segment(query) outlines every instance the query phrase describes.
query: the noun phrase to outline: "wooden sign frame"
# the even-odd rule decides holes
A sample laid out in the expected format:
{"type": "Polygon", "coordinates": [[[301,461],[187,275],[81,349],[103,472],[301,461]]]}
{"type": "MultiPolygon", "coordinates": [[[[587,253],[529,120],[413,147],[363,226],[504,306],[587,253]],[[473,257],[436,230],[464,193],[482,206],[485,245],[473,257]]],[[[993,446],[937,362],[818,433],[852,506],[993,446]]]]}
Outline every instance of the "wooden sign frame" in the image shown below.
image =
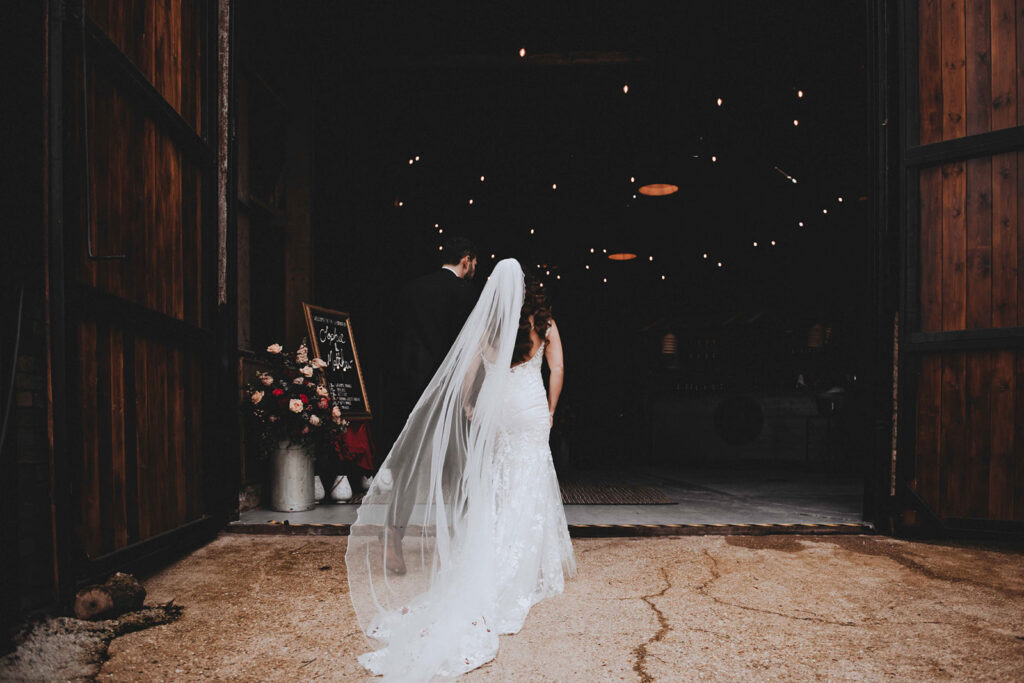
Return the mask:
{"type": "MultiPolygon", "coordinates": [[[[304,302],[302,303],[310,349],[310,358],[319,358],[323,359],[312,318],[312,313],[320,313],[332,317],[344,320],[348,336],[365,410],[361,411],[342,413],[342,417],[356,419],[372,419],[372,413],[365,386],[365,382],[353,333],[349,313],[309,304],[304,302]]],[[[321,382],[326,385],[326,371],[321,382]]]]}

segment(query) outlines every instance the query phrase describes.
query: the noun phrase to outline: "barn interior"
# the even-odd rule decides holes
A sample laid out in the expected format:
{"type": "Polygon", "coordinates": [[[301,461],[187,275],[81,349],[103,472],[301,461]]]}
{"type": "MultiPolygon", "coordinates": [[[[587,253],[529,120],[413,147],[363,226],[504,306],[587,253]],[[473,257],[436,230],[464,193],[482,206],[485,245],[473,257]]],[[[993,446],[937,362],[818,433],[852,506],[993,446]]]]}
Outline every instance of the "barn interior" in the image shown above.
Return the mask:
{"type": "MultiPolygon", "coordinates": [[[[562,482],[581,482],[579,503],[567,506],[569,523],[848,523],[862,520],[872,419],[863,382],[887,368],[871,367],[871,238],[866,9],[864,3],[726,1],[713,3],[518,3],[483,10],[452,3],[294,2],[252,1],[235,7],[235,143],[239,359],[245,377],[257,350],[276,340],[295,345],[305,333],[302,301],[350,312],[376,425],[386,416],[387,318],[397,290],[408,280],[439,266],[445,237],[457,233],[479,246],[478,287],[498,259],[514,257],[545,285],[565,344],[567,380],[552,434],[553,457],[562,482]],[[602,504],[601,491],[660,492],[669,504],[602,504]]],[[[310,518],[346,521],[355,506],[320,507],[310,518]]],[[[263,478],[259,464],[246,455],[242,483],[256,486],[263,478]]],[[[377,430],[378,458],[384,458],[390,434],[377,430]]],[[[243,512],[241,520],[266,521],[258,508],[243,512]]]]}

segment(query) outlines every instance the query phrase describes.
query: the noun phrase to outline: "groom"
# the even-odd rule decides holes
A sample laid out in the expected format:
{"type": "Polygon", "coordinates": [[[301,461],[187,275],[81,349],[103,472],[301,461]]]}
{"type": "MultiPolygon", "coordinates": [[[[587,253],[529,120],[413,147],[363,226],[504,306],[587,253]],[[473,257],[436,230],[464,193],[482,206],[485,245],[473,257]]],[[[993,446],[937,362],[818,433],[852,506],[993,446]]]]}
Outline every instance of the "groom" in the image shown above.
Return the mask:
{"type": "MultiPolygon", "coordinates": [[[[389,396],[389,436],[393,441],[400,433],[415,404],[446,356],[476,301],[477,293],[469,281],[474,277],[477,261],[477,249],[465,238],[451,237],[444,243],[442,268],[408,282],[399,294],[397,310],[392,322],[397,348],[389,396]]],[[[396,489],[393,508],[389,510],[390,542],[388,557],[388,570],[398,574],[406,573],[401,547],[401,539],[415,501],[412,492],[403,493],[401,472],[393,472],[396,489]]]]}

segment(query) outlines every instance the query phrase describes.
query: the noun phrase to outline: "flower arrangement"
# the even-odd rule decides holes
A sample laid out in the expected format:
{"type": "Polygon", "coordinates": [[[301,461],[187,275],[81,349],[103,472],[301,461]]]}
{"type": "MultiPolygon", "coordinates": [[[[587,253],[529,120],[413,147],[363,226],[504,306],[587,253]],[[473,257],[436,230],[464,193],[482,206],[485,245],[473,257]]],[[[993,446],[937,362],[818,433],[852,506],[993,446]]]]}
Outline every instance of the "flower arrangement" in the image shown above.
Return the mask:
{"type": "Polygon", "coordinates": [[[323,381],[323,369],[327,364],[320,358],[309,358],[307,345],[303,341],[294,354],[286,352],[280,344],[274,343],[267,347],[265,357],[267,370],[259,371],[255,382],[245,385],[242,410],[250,427],[257,437],[259,453],[265,457],[275,450],[280,442],[310,446],[325,442],[334,443],[348,428],[348,421],[342,418],[341,409],[330,400],[329,393],[323,381]]]}

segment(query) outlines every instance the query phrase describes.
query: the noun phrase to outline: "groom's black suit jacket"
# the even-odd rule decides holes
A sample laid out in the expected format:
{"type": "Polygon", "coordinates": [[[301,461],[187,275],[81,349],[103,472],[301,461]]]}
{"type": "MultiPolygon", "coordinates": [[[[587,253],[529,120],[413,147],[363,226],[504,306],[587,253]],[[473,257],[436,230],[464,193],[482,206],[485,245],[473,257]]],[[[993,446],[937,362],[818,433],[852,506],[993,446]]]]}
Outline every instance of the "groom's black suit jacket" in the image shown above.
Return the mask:
{"type": "Polygon", "coordinates": [[[406,413],[394,417],[404,423],[409,411],[440,365],[461,329],[476,301],[476,290],[471,284],[445,267],[411,281],[400,292],[394,323],[398,346],[395,368],[398,372],[392,387],[397,392],[398,410],[406,413]]]}

